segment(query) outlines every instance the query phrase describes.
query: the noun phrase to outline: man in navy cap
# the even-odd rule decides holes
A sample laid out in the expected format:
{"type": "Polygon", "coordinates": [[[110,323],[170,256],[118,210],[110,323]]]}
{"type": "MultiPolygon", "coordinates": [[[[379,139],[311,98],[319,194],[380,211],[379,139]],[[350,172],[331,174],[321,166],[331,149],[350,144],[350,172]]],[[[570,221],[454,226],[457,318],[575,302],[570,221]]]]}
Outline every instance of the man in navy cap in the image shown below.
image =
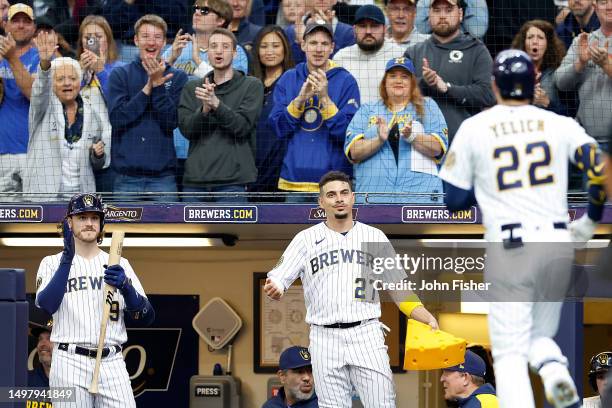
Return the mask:
{"type": "Polygon", "coordinates": [[[457,402],[459,408],[498,408],[499,404],[493,386],[485,382],[486,366],[484,360],[474,352],[468,350],[465,355],[465,359],[464,363],[444,369],[440,379],[444,389],[444,400],[457,402]]]}
{"type": "Polygon", "coordinates": [[[283,386],[279,389],[278,394],[267,401],[261,408],[285,408],[289,407],[312,408],[318,408],[318,400],[314,390],[314,386],[311,363],[311,357],[308,349],[300,346],[292,346],[283,351],[280,357],[279,364],[279,370],[277,374],[283,386]]]}
{"type": "Polygon", "coordinates": [[[350,72],[356,79],[359,87],[362,103],[373,102],[380,98],[379,87],[385,72],[385,66],[388,60],[403,56],[404,49],[392,41],[385,41],[386,26],[384,13],[380,8],[374,5],[363,5],[357,10],[353,27],[357,44],[342,49],[334,56],[334,60],[350,72]]]}
{"type": "MultiPolygon", "coordinates": [[[[31,371],[28,371],[28,387],[38,387],[49,388],[49,376],[52,360],[53,348],[53,344],[50,339],[53,322],[50,319],[45,326],[30,322],[32,326],[30,332],[33,337],[37,339],[37,343],[36,348],[38,356],[39,365],[31,371]]],[[[26,402],[26,407],[52,408],[52,404],[50,400],[44,399],[43,397],[37,398],[32,395],[26,402]]]]}

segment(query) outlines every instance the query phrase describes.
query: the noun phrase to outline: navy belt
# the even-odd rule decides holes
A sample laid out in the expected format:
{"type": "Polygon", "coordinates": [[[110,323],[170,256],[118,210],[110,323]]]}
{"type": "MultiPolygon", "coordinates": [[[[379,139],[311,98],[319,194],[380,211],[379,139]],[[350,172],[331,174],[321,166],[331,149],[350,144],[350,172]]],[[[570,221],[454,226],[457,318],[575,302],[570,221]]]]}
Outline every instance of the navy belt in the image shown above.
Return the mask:
{"type": "Polygon", "coordinates": [[[362,321],[358,321],[347,323],[335,323],[322,326],[325,328],[334,328],[345,329],[355,327],[360,325],[365,322],[370,320],[366,320],[362,321]]]}
{"type": "MultiPolygon", "coordinates": [[[[522,228],[522,224],[520,223],[514,223],[512,224],[506,224],[501,226],[501,231],[512,230],[518,228],[522,228]]],[[[567,224],[564,222],[554,222],[553,225],[554,229],[567,229],[567,224]]]]}
{"type": "MultiPolygon", "coordinates": [[[[90,349],[78,346],[75,346],[75,354],[77,354],[92,358],[96,358],[97,353],[97,349],[90,349]]],[[[103,348],[101,357],[104,358],[108,356],[113,349],[117,353],[121,352],[121,346],[116,345],[109,348],[103,348]]],[[[66,343],[60,343],[58,347],[59,350],[68,351],[70,344],[66,343]]]]}
{"type": "MultiPolygon", "coordinates": [[[[512,224],[506,224],[501,226],[501,231],[510,231],[510,237],[503,239],[503,244],[505,249],[511,249],[518,248],[523,246],[523,242],[521,237],[515,237],[512,230],[522,228],[522,223],[514,223],[512,224]]],[[[554,222],[553,225],[554,229],[567,229],[567,224],[564,222],[554,222]]]]}

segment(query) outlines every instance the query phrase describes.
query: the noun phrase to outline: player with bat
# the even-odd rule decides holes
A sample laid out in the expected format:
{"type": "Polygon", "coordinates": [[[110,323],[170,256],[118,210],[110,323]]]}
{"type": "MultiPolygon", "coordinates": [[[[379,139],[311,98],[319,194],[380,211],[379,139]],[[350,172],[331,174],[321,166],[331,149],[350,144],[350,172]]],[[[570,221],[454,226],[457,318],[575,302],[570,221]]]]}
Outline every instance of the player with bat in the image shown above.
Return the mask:
{"type": "Polygon", "coordinates": [[[97,247],[103,237],[104,215],[102,199],[93,194],[76,194],[69,202],[67,214],[63,224],[64,248],[63,252],[43,258],[37,274],[36,305],[53,315],[54,327],[51,340],[54,344],[54,359],[50,374],[50,387],[74,387],[76,402],[53,401],[54,407],[136,407],[131,385],[120,346],[127,341],[124,317],[143,325],[150,325],[154,319],[155,314],[136,275],[128,261],[120,257],[123,233],[114,233],[110,255],[97,247]]]}

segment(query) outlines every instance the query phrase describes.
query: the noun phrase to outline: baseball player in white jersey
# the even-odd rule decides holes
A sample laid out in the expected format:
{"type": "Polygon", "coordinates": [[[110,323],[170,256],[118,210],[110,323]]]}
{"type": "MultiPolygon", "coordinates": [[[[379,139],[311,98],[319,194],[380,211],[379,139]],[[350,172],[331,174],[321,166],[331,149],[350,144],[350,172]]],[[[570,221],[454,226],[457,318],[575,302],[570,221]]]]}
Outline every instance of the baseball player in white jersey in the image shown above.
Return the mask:
{"type": "Polygon", "coordinates": [[[583,401],[583,408],[604,408],[608,406],[604,404],[604,398],[606,398],[604,391],[609,383],[610,370],[612,367],[612,352],[606,351],[597,354],[590,359],[588,378],[590,386],[597,395],[592,397],[585,398],[583,401]]]}
{"type": "Polygon", "coordinates": [[[53,353],[54,357],[49,379],[50,387],[74,387],[76,402],[53,401],[54,407],[135,407],[135,401],[120,346],[128,340],[124,319],[124,315],[143,325],[149,325],[154,319],[155,314],[135,273],[127,260],[121,257],[120,264],[107,267],[109,254],[99,249],[98,244],[103,237],[104,213],[101,199],[93,194],[77,194],[70,201],[66,218],[63,223],[64,243],[64,252],[43,258],[37,274],[37,286],[36,305],[53,315],[54,326],[51,338],[54,345],[53,353]],[[95,395],[89,393],[88,389],[92,379],[103,311],[103,288],[105,282],[117,288],[109,317],[101,363],[99,381],[99,392],[95,395]]]}
{"type": "Polygon", "coordinates": [[[488,245],[485,279],[503,284],[511,275],[517,297],[507,296],[505,301],[490,303],[489,324],[500,408],[533,408],[534,402],[528,372],[528,365],[541,376],[547,397],[554,407],[580,407],[580,400],[567,367],[567,360],[552,338],[557,333],[563,297],[567,291],[573,256],[572,240],[584,242],[591,238],[603,211],[603,166],[596,143],[575,120],[529,105],[534,93],[535,69],[529,57],[522,51],[508,50],[499,54],[495,60],[493,88],[499,105],[464,121],[454,139],[440,175],[445,182],[446,204],[453,212],[477,203],[481,208],[487,241],[504,243],[488,245]],[[568,226],[567,189],[568,159],[589,175],[590,202],[587,214],[568,226]],[[552,288],[556,290],[554,301],[521,301],[536,298],[552,288]],[[538,247],[536,255],[528,249],[538,247]]]}
{"type": "MultiPolygon", "coordinates": [[[[320,407],[331,408],[351,407],[351,392],[354,387],[366,407],[386,408],[395,407],[395,391],[383,331],[383,324],[378,320],[381,315],[380,301],[365,301],[366,281],[361,272],[370,266],[375,255],[368,253],[366,243],[390,244],[383,231],[352,220],[352,213],[355,197],[348,176],[341,172],[328,172],[320,181],[319,205],[325,210],[327,220],[298,233],[294,238],[273,270],[269,272],[264,289],[267,295],[277,301],[298,277],[302,281],[307,312],[305,320],[310,326],[310,349],[313,371],[320,407]]],[[[397,301],[402,311],[410,317],[438,328],[435,318],[414,298],[404,298],[403,302],[397,301]]]]}

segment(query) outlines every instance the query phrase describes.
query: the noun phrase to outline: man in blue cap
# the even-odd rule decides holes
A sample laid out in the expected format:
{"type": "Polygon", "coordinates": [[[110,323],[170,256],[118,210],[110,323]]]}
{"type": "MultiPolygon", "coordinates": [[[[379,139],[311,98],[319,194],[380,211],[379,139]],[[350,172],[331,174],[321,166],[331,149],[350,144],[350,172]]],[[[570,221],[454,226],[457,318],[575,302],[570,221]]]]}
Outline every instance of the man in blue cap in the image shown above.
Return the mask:
{"type": "Polygon", "coordinates": [[[279,364],[279,370],[277,374],[283,386],[279,389],[278,394],[267,401],[261,408],[318,408],[318,400],[314,391],[314,387],[311,363],[311,357],[308,349],[300,346],[292,346],[283,351],[280,357],[279,364]]]}
{"type": "Polygon", "coordinates": [[[459,408],[499,408],[499,403],[492,385],[485,382],[486,366],[484,360],[474,352],[468,350],[465,355],[465,359],[464,363],[444,369],[440,379],[444,389],[444,400],[457,402],[459,408]]]}
{"type": "Polygon", "coordinates": [[[374,5],[363,5],[357,10],[353,27],[357,44],[342,49],[334,56],[334,60],[350,72],[356,79],[359,87],[362,103],[373,102],[380,98],[379,87],[385,71],[385,64],[391,59],[403,56],[404,49],[393,41],[385,41],[386,25],[384,13],[380,8],[374,5]]]}

